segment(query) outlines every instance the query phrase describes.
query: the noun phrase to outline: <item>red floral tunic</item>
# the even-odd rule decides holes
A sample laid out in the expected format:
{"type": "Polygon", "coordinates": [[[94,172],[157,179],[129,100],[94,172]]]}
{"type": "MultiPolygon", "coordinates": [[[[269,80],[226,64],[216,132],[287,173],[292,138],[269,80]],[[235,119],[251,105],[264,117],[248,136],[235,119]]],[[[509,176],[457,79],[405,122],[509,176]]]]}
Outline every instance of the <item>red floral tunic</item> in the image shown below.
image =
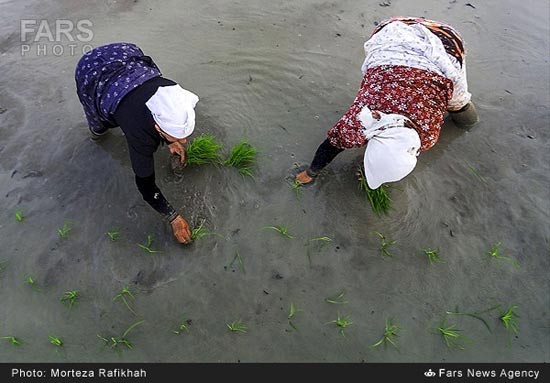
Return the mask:
{"type": "Polygon", "coordinates": [[[328,132],[328,137],[331,144],[342,149],[356,148],[366,145],[366,139],[362,132],[362,126],[357,116],[365,105],[370,109],[386,113],[400,114],[407,117],[416,124],[415,128],[420,138],[422,151],[428,150],[437,142],[448,103],[453,93],[453,85],[452,81],[436,73],[410,67],[385,65],[367,69],[359,91],[353,103],[344,115],[328,132]]]}

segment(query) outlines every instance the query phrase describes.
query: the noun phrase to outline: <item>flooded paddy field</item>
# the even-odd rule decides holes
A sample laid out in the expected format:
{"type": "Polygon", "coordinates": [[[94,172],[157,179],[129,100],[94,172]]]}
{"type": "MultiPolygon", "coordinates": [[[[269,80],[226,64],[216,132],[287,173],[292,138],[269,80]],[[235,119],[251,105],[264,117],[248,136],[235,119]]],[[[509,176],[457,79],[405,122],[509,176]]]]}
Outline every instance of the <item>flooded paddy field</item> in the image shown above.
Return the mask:
{"type": "Polygon", "coordinates": [[[0,337],[14,336],[23,343],[11,348],[9,339],[1,339],[0,362],[549,362],[550,179],[548,42],[549,4],[541,1],[466,2],[462,1],[392,1],[388,7],[377,1],[161,1],[0,1],[0,300],[0,337]],[[420,156],[414,172],[389,188],[392,210],[381,217],[374,214],[361,191],[355,174],[364,150],[350,150],[338,156],[312,185],[295,191],[288,184],[297,167],[308,163],[327,132],[353,101],[361,80],[362,46],[378,22],[396,15],[422,16],[451,24],[461,32],[466,42],[469,85],[481,122],[467,131],[446,120],[438,144],[420,156]],[[155,156],[157,182],[167,199],[194,226],[201,224],[211,233],[189,245],[177,244],[167,224],[142,199],[136,187],[124,135],[116,128],[100,142],[92,142],[75,89],[74,70],[85,44],[77,41],[74,55],[64,40],[61,55],[55,41],[21,42],[19,20],[91,20],[92,47],[122,40],[136,44],[159,65],[163,75],[199,95],[195,135],[212,134],[223,144],[223,156],[244,137],[259,151],[252,178],[241,176],[236,169],[213,165],[187,166],[181,176],[172,175],[167,148],[161,146],[155,156]],[[455,325],[468,340],[461,351],[448,349],[438,327],[446,316],[446,327],[455,325]],[[114,352],[100,337],[121,336],[130,325],[143,321],[127,335],[134,348],[114,352]],[[499,318],[512,305],[519,315],[519,332],[509,334],[499,318]],[[380,341],[389,317],[400,329],[393,345],[370,347],[380,341]],[[59,302],[65,291],[79,290],[79,299],[71,309],[59,302]],[[441,262],[430,264],[425,249],[437,249],[441,262]],[[248,330],[231,332],[227,325],[240,320],[248,330]],[[265,226],[285,226],[291,239],[265,226]],[[124,299],[114,299],[125,286],[134,294],[124,299]],[[152,254],[139,247],[150,235],[152,254]],[[57,349],[47,337],[60,337],[64,344],[57,349]],[[338,318],[353,322],[344,328],[332,322],[338,318]],[[390,243],[383,255],[379,233],[390,243]],[[71,228],[63,238],[58,232],[66,223],[71,228]],[[108,238],[109,230],[121,234],[115,242],[108,238]],[[310,241],[325,236],[332,241],[310,241]],[[291,303],[296,312],[289,318],[291,303]]]}

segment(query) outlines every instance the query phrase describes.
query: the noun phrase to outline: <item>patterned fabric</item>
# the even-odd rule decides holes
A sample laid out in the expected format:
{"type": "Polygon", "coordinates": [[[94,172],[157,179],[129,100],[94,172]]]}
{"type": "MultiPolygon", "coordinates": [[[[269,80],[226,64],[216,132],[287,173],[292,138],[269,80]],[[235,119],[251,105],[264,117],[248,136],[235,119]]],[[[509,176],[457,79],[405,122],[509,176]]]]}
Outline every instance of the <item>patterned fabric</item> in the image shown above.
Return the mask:
{"type": "Polygon", "coordinates": [[[79,60],[75,73],[77,93],[84,110],[90,129],[96,132],[101,132],[107,128],[116,126],[113,115],[119,103],[126,94],[149,79],[161,76],[160,70],[149,56],[145,56],[139,47],[130,43],[115,43],[98,47],[87,53],[79,60]]]}
{"type": "Polygon", "coordinates": [[[465,51],[462,38],[458,32],[452,27],[448,25],[435,21],[417,17],[396,17],[389,19],[382,22],[376,27],[372,34],[373,35],[389,24],[395,21],[399,21],[408,25],[421,24],[427,28],[439,38],[443,44],[447,53],[456,58],[461,65],[462,65],[465,55],[465,51]]]}
{"type": "Polygon", "coordinates": [[[344,115],[328,132],[329,142],[336,147],[344,149],[355,148],[366,145],[366,139],[358,115],[365,105],[373,111],[388,113],[400,114],[408,118],[415,124],[414,128],[419,135],[421,142],[421,151],[427,150],[433,146],[438,139],[444,116],[449,101],[453,93],[453,85],[452,81],[436,73],[406,66],[392,66],[388,65],[371,68],[366,71],[359,91],[353,103],[344,115]]]}
{"type": "Polygon", "coordinates": [[[453,82],[453,96],[447,106],[448,110],[459,110],[470,101],[471,95],[468,91],[465,61],[462,66],[458,60],[447,52],[441,40],[425,26],[419,23],[408,25],[399,21],[394,21],[385,26],[364,43],[365,57],[361,70],[364,75],[369,68],[384,65],[406,66],[433,72],[448,78],[453,82]]]}

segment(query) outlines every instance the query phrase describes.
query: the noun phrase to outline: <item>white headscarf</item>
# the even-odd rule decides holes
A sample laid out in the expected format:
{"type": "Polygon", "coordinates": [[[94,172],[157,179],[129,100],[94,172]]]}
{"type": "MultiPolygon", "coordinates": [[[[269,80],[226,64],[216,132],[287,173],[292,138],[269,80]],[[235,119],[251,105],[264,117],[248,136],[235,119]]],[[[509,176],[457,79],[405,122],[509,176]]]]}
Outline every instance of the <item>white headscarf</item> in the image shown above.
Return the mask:
{"type": "Polygon", "coordinates": [[[195,124],[195,114],[194,107],[199,100],[198,96],[176,84],[171,86],[161,86],[155,93],[146,103],[146,105],[150,111],[155,121],[162,130],[172,136],[179,139],[185,138],[192,134],[195,124]]]}
{"type": "Polygon", "coordinates": [[[415,167],[421,143],[418,133],[414,130],[405,126],[406,117],[396,114],[387,114],[379,112],[381,118],[376,121],[368,107],[364,107],[359,114],[358,118],[363,126],[363,131],[367,140],[367,145],[364,157],[365,176],[370,189],[377,189],[382,183],[399,181],[411,172],[415,167]]]}

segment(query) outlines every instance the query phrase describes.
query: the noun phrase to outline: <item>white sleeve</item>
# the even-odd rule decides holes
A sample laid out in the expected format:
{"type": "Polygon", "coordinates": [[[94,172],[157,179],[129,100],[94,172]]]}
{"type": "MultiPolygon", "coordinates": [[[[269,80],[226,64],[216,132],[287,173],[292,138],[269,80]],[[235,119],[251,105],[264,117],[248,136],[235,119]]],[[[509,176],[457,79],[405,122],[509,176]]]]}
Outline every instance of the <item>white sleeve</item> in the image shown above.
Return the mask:
{"type": "Polygon", "coordinates": [[[456,75],[450,78],[453,82],[453,94],[451,99],[449,102],[447,109],[451,111],[459,110],[471,101],[471,93],[468,92],[467,80],[466,73],[466,64],[464,59],[463,61],[461,71],[457,71],[456,75]]]}

